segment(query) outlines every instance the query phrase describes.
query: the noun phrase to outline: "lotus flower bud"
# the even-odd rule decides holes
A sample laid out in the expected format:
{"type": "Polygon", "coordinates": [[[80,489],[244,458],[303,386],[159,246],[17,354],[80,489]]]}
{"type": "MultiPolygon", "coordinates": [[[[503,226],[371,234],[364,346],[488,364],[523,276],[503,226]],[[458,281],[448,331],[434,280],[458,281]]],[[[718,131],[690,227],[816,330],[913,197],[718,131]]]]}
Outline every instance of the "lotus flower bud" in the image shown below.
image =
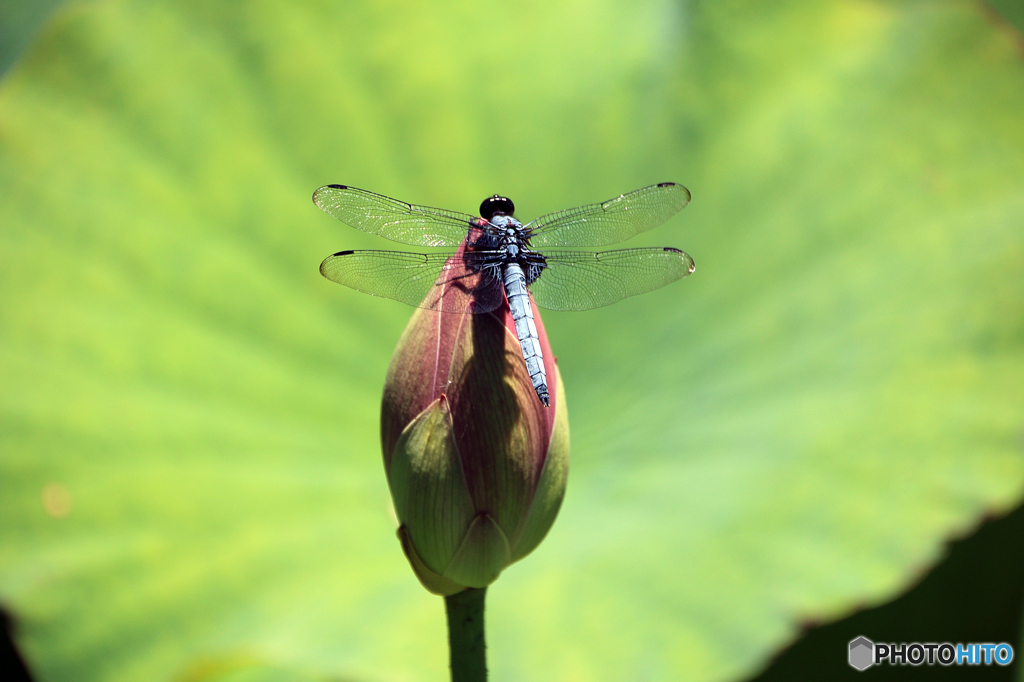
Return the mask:
{"type": "Polygon", "coordinates": [[[402,547],[419,580],[432,594],[451,595],[470,587],[482,588],[494,581],[505,567],[529,554],[541,541],[554,521],[563,497],[567,478],[569,446],[568,419],[560,377],[536,306],[533,312],[552,392],[550,407],[543,407],[528,376],[508,304],[492,312],[463,315],[416,309],[398,344],[387,375],[382,405],[382,444],[385,468],[400,527],[398,533],[402,547]]]}

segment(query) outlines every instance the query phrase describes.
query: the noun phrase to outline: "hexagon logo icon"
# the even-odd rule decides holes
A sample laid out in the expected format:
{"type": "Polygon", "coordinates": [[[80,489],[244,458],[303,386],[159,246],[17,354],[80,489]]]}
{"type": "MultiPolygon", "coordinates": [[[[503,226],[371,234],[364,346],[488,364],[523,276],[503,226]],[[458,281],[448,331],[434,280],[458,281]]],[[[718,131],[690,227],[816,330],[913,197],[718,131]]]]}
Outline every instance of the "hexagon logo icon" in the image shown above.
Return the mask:
{"type": "Polygon", "coordinates": [[[860,636],[849,642],[848,662],[850,666],[860,671],[865,670],[873,664],[873,653],[874,645],[872,641],[862,636],[860,636]]]}

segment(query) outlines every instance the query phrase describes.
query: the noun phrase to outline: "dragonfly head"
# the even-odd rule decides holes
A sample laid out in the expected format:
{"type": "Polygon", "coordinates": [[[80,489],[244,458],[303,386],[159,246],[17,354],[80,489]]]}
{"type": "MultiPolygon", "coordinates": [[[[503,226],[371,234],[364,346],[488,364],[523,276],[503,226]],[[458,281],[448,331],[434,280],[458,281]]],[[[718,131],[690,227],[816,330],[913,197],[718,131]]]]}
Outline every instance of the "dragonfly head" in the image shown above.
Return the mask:
{"type": "Polygon", "coordinates": [[[480,213],[482,217],[489,221],[496,215],[501,214],[512,216],[515,210],[514,204],[509,198],[500,196],[496,194],[483,201],[480,207],[480,213]]]}

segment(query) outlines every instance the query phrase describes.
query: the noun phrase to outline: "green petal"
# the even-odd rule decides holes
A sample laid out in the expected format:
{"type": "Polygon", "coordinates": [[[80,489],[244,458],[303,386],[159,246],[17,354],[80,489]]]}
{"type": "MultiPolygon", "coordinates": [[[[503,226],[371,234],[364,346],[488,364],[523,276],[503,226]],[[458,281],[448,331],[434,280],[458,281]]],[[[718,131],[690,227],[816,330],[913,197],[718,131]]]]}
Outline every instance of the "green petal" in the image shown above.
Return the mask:
{"type": "Polygon", "coordinates": [[[532,503],[524,523],[512,544],[512,562],[517,561],[533,551],[548,533],[559,511],[564,495],[567,481],[569,460],[569,423],[564,388],[558,367],[555,365],[557,393],[556,406],[557,412],[545,463],[532,503]]]}
{"type": "Polygon", "coordinates": [[[403,432],[392,455],[388,478],[396,512],[424,564],[436,572],[441,572],[456,554],[474,517],[475,511],[467,490],[456,445],[454,441],[447,399],[442,396],[421,413],[403,432]]]}
{"type": "Polygon", "coordinates": [[[432,593],[443,596],[447,596],[465,590],[467,586],[459,584],[432,571],[420,558],[412,542],[406,527],[401,525],[397,532],[402,548],[415,574],[425,588],[432,593]]]}
{"type": "Polygon", "coordinates": [[[511,561],[511,554],[506,536],[492,517],[486,513],[476,516],[459,551],[443,573],[446,578],[470,587],[482,588],[494,581],[511,561]]]}

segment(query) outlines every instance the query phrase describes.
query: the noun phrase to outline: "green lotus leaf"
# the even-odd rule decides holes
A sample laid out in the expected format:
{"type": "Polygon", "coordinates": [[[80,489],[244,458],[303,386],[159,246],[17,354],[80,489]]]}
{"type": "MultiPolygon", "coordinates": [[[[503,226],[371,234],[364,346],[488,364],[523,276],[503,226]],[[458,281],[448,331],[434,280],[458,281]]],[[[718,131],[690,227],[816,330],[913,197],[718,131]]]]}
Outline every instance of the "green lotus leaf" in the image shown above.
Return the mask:
{"type": "Polygon", "coordinates": [[[445,680],[447,673],[443,604],[420,587],[397,542],[378,441],[380,394],[389,358],[412,309],[334,286],[316,272],[323,256],[347,248],[395,248],[322,214],[309,199],[316,186],[343,182],[409,201],[469,212],[495,191],[513,197],[520,218],[600,200],[661,180],[684,183],[694,199],[676,219],[628,244],[682,247],[697,261],[694,275],[654,293],[591,312],[543,315],[573,413],[572,475],[558,521],[537,552],[506,570],[488,592],[489,663],[495,680],[728,679],[752,674],[809,619],[828,620],[894,598],[941,557],[945,540],[1019,503],[1024,487],[1024,71],[1019,30],[980,3],[892,1],[457,3],[227,3],[97,0],[61,5],[0,82],[0,603],[14,614],[18,642],[39,680],[166,680],[206,674],[204,661],[249,661],[319,680],[445,680]]]}

